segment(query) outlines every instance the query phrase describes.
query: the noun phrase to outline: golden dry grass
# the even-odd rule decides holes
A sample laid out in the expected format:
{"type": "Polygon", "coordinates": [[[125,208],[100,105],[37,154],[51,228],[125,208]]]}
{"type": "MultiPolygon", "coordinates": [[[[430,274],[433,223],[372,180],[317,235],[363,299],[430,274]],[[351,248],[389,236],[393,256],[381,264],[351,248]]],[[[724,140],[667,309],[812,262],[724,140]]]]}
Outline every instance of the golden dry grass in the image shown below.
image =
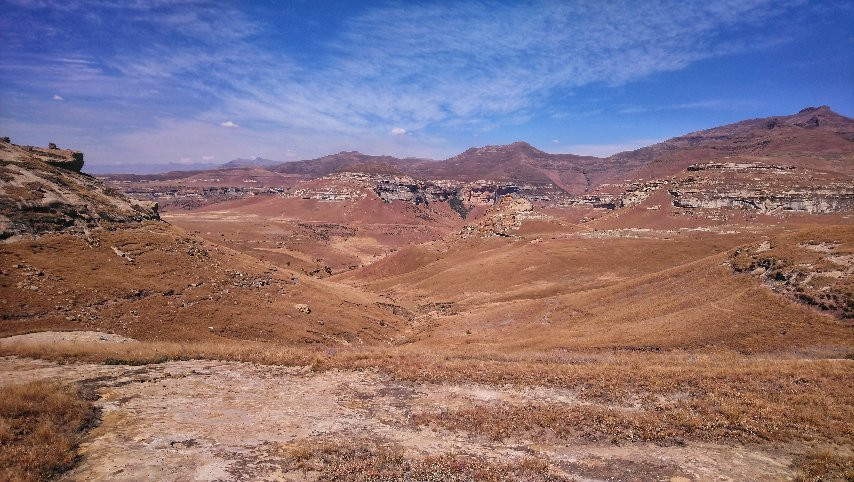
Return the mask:
{"type": "Polygon", "coordinates": [[[730,262],[735,270],[750,273],[777,292],[792,299],[844,320],[854,320],[854,278],[851,274],[854,251],[854,230],[849,227],[820,227],[779,236],[766,243],[742,247],[731,252],[730,262]]]}
{"type": "Polygon", "coordinates": [[[37,381],[24,384],[0,386],[0,479],[12,481],[28,481],[45,480],[71,467],[76,459],[75,449],[83,430],[94,422],[96,414],[91,401],[85,400],[78,391],[71,387],[43,381],[37,381]]]}
{"type": "Polygon", "coordinates": [[[497,439],[534,432],[566,439],[620,442],[643,441],[672,444],[685,439],[731,443],[798,441],[808,443],[822,442],[845,444],[854,438],[851,422],[854,418],[854,406],[850,403],[854,381],[854,363],[850,360],[820,360],[747,357],[725,352],[702,354],[672,352],[652,354],[579,355],[575,358],[497,360],[454,358],[430,362],[426,357],[388,358],[382,366],[397,378],[421,381],[560,387],[571,390],[578,399],[595,405],[540,404],[529,406],[474,405],[457,410],[422,414],[418,421],[454,430],[466,430],[497,439]]]}
{"type": "Polygon", "coordinates": [[[829,450],[825,449],[809,453],[802,457],[796,462],[800,469],[800,473],[795,478],[795,482],[807,482],[854,481],[854,455],[840,455],[829,450]]]}
{"type": "Polygon", "coordinates": [[[507,462],[493,462],[466,455],[448,454],[425,456],[408,455],[398,448],[381,445],[370,441],[357,440],[344,443],[319,440],[300,440],[281,447],[281,452],[286,458],[288,470],[301,471],[303,475],[322,481],[380,481],[403,480],[436,481],[502,481],[509,480],[542,481],[553,481],[570,480],[555,473],[546,461],[532,457],[507,462]]]}
{"type": "Polygon", "coordinates": [[[297,347],[284,347],[269,343],[235,341],[227,343],[130,342],[126,343],[60,342],[48,344],[23,342],[12,344],[0,345],[0,355],[43,359],[62,362],[75,361],[122,365],[143,365],[186,360],[222,360],[286,366],[313,366],[321,364],[328,356],[320,349],[297,347]]]}
{"type": "Polygon", "coordinates": [[[131,228],[93,231],[91,244],[84,238],[67,234],[45,235],[35,239],[0,245],[0,300],[0,337],[47,330],[91,330],[117,333],[137,339],[153,341],[201,341],[226,343],[235,340],[271,341],[296,345],[358,343],[385,343],[396,334],[403,321],[376,304],[383,299],[375,295],[312,278],[205,241],[166,224],[149,222],[131,228]],[[294,304],[310,304],[311,314],[299,313],[294,304]],[[133,259],[119,256],[113,247],[133,259]]]}
{"type": "MultiPolygon", "coordinates": [[[[453,311],[422,320],[405,339],[431,349],[489,346],[506,351],[566,349],[581,350],[612,348],[651,349],[656,350],[726,348],[751,353],[820,348],[843,350],[854,345],[851,330],[841,322],[769,290],[755,277],[732,272],[727,252],[740,244],[756,240],[756,234],[712,235],[704,233],[660,234],[674,239],[644,238],[585,239],[572,232],[552,237],[470,240],[463,243],[414,247],[336,279],[379,292],[389,293],[396,303],[411,307],[428,305],[427,301],[453,303],[453,311]]],[[[842,238],[846,228],[828,229],[827,239],[842,238]]],[[[786,238],[780,244],[796,242],[786,238]]]]}
{"type": "Polygon", "coordinates": [[[416,383],[447,383],[551,387],[567,389],[582,401],[597,404],[593,407],[542,405],[527,407],[471,407],[455,412],[424,414],[419,422],[437,424],[448,429],[474,431],[497,439],[532,431],[546,431],[558,437],[603,441],[649,441],[668,444],[684,439],[727,442],[799,441],[843,444],[854,438],[850,421],[854,419],[854,407],[850,403],[854,381],[854,361],[845,359],[812,359],[777,357],[751,357],[729,352],[681,352],[641,353],[608,351],[582,353],[522,354],[438,352],[426,355],[413,349],[372,349],[332,351],[327,349],[287,348],[261,343],[184,345],[173,343],[77,344],[21,345],[0,347],[0,354],[50,359],[58,361],[74,360],[113,364],[146,364],[175,360],[208,359],[240,361],[271,365],[307,366],[316,371],[332,369],[376,370],[400,381],[416,383]]]}
{"type": "Polygon", "coordinates": [[[844,401],[838,400],[830,407],[810,407],[806,413],[786,406],[759,399],[754,393],[744,399],[701,398],[694,400],[659,403],[647,409],[630,410],[588,405],[539,404],[524,406],[484,406],[480,405],[454,410],[420,414],[414,418],[417,423],[485,435],[499,442],[509,437],[530,435],[538,439],[553,438],[563,441],[607,442],[615,444],[637,442],[651,442],[663,445],[680,445],[689,440],[730,444],[734,442],[743,443],[806,441],[820,440],[842,444],[847,443],[853,435],[848,427],[850,412],[822,415],[821,408],[839,409],[844,401]]]}

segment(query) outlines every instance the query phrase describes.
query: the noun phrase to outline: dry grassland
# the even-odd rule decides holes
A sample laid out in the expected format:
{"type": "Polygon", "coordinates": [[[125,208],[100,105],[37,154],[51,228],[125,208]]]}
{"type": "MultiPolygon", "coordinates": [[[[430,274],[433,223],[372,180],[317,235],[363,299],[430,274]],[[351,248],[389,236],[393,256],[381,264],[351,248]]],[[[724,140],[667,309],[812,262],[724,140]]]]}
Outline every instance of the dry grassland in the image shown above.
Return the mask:
{"type": "Polygon", "coordinates": [[[547,461],[534,457],[530,457],[510,463],[491,462],[469,456],[450,454],[417,457],[407,456],[398,448],[385,446],[369,440],[358,440],[346,442],[331,441],[301,440],[281,447],[289,470],[299,470],[306,476],[322,481],[412,480],[425,481],[476,481],[496,482],[508,480],[543,481],[557,481],[570,480],[554,472],[547,461]]]}
{"type": "Polygon", "coordinates": [[[526,406],[499,405],[474,405],[456,410],[420,414],[416,423],[477,433],[497,440],[534,433],[559,439],[617,443],[642,441],[670,445],[689,440],[731,443],[790,442],[844,444],[854,438],[850,422],[854,417],[850,396],[854,378],[851,359],[813,359],[764,356],[746,356],[724,351],[701,353],[680,352],[642,353],[607,351],[572,354],[522,354],[510,355],[486,352],[476,355],[449,352],[428,354],[406,349],[333,351],[276,347],[257,343],[222,345],[130,342],[121,345],[93,344],[12,345],[0,348],[0,354],[64,361],[74,360],[110,364],[146,364],[177,360],[203,359],[241,361],[267,365],[306,366],[315,371],[340,370],[377,370],[403,382],[462,383],[525,387],[555,387],[571,390],[579,400],[591,405],[565,405],[548,403],[526,406]]]}
{"type": "Polygon", "coordinates": [[[0,479],[11,481],[32,481],[45,480],[71,467],[76,461],[75,450],[83,431],[95,422],[96,413],[91,401],[75,388],[44,381],[36,381],[24,384],[0,386],[0,479]]]}

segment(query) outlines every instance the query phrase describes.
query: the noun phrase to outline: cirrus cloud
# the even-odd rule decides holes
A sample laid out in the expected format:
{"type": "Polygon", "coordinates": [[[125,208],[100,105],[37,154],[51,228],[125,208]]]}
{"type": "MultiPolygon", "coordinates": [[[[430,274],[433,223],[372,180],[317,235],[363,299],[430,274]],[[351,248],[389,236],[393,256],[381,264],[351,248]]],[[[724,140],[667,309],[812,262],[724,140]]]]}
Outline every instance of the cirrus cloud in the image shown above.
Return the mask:
{"type": "MultiPolygon", "coordinates": [[[[48,0],[8,5],[0,22],[0,85],[5,103],[3,126],[34,137],[43,118],[75,126],[63,143],[102,142],[98,153],[131,149],[141,161],[197,159],[208,142],[197,135],[215,130],[216,142],[230,153],[255,153],[259,147],[271,150],[269,157],[313,156],[336,148],[415,155],[448,155],[460,146],[449,145],[448,137],[528,124],[558,108],[572,111],[571,96],[585,86],[619,87],[664,72],[681,70],[702,60],[746,52],[791,40],[790,31],[779,27],[796,23],[785,16],[811,8],[804,0],[714,0],[705,2],[608,0],[433,3],[382,3],[360,7],[354,16],[335,18],[335,29],[297,42],[282,28],[282,8],[202,1],[151,2],[48,0]],[[54,92],[62,92],[75,100],[33,110],[37,98],[43,103],[54,92]],[[156,137],[157,141],[138,145],[129,141],[156,137]],[[109,49],[98,39],[110,36],[109,49]]],[[[293,24],[299,35],[312,32],[311,22],[294,15],[293,24]]],[[[557,135],[569,149],[574,141],[555,131],[544,142],[557,135]]],[[[624,106],[623,114],[651,109],[645,106],[624,106]]],[[[707,104],[685,103],[681,109],[715,108],[707,104]]],[[[574,145],[594,152],[610,147],[574,145]]]]}

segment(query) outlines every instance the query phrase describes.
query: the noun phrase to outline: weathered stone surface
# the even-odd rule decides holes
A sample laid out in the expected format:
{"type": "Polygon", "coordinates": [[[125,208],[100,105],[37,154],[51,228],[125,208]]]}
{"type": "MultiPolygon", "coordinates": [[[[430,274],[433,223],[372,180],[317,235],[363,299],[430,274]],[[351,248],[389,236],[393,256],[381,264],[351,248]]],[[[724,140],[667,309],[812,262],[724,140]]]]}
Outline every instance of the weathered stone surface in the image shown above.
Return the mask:
{"type": "Polygon", "coordinates": [[[823,214],[854,209],[854,187],[848,182],[825,180],[817,176],[821,174],[785,165],[757,163],[729,163],[702,163],[689,167],[688,171],[698,173],[679,180],[669,190],[674,206],[689,209],[740,209],[755,210],[761,213],[774,213],[788,211],[823,214]]]}
{"type": "Polygon", "coordinates": [[[519,192],[519,187],[511,183],[500,183],[492,181],[482,180],[467,183],[461,190],[461,197],[469,206],[486,206],[495,204],[502,196],[519,192]]]}
{"type": "Polygon", "coordinates": [[[690,210],[753,210],[763,214],[774,214],[788,212],[801,212],[815,214],[826,214],[854,209],[854,186],[836,175],[823,173],[787,165],[753,162],[711,162],[690,165],[683,174],[675,177],[644,181],[627,181],[623,184],[603,184],[591,193],[571,199],[570,205],[584,205],[612,210],[639,205],[659,189],[667,189],[674,207],[690,210]]]}
{"type": "Polygon", "coordinates": [[[731,252],[727,262],[735,272],[745,273],[758,278],[767,287],[798,302],[835,316],[850,323],[854,318],[854,303],[849,282],[854,274],[854,256],[851,231],[823,230],[804,236],[798,233],[738,248],[731,252]]]}
{"type": "Polygon", "coordinates": [[[641,181],[630,182],[626,184],[606,184],[590,194],[575,198],[569,203],[576,205],[588,205],[594,207],[608,209],[616,209],[633,206],[641,203],[662,186],[669,183],[670,179],[664,179],[660,180],[654,180],[645,182],[641,181]]]}
{"type": "Polygon", "coordinates": [[[854,209],[854,190],[839,185],[837,189],[823,189],[819,190],[805,189],[800,189],[781,191],[766,191],[754,189],[731,189],[712,191],[684,189],[676,189],[669,191],[673,198],[673,206],[692,209],[743,209],[756,210],[762,213],[770,213],[784,211],[806,212],[813,214],[823,214],[854,209]]]}
{"type": "Polygon", "coordinates": [[[482,180],[471,182],[465,182],[450,180],[420,180],[409,176],[401,175],[354,172],[340,172],[320,178],[320,182],[310,181],[303,186],[288,193],[287,197],[295,197],[333,202],[364,198],[367,192],[373,192],[384,202],[402,201],[414,204],[427,204],[439,202],[448,202],[453,199],[459,200],[466,209],[476,206],[491,206],[502,196],[509,194],[521,194],[521,188],[514,184],[482,180]]]}
{"type": "Polygon", "coordinates": [[[520,197],[515,197],[509,194],[503,196],[495,206],[489,209],[478,223],[467,226],[459,233],[463,237],[468,237],[473,235],[482,237],[495,236],[512,236],[512,231],[519,229],[525,219],[539,219],[545,217],[534,213],[532,202],[520,197]]]}
{"type": "MultiPolygon", "coordinates": [[[[29,146],[25,146],[28,160],[36,160],[45,162],[51,165],[72,171],[80,172],[84,164],[83,153],[78,151],[57,148],[56,144],[51,143],[47,149],[38,147],[29,146]]],[[[8,143],[10,146],[14,144],[8,143]]]]}
{"type": "Polygon", "coordinates": [[[73,151],[43,149],[18,146],[5,141],[0,143],[0,240],[23,234],[38,234],[75,228],[95,227],[104,222],[119,223],[159,219],[156,203],[134,201],[106,187],[97,179],[78,172],[82,164],[82,154],[76,157],[73,151]]]}

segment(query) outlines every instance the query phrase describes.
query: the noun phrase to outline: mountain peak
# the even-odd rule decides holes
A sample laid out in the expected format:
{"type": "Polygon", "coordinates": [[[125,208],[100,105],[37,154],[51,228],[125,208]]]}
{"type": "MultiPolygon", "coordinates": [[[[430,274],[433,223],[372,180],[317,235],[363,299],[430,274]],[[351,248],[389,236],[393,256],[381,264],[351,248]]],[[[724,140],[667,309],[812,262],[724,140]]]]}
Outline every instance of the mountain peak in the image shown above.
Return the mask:
{"type": "Polygon", "coordinates": [[[498,146],[505,150],[512,151],[521,151],[537,153],[543,153],[543,152],[530,144],[524,141],[517,141],[503,146],[498,146]]]}
{"type": "Polygon", "coordinates": [[[510,144],[509,143],[509,147],[521,147],[532,148],[534,147],[530,144],[524,141],[516,141],[510,144]]]}
{"type": "Polygon", "coordinates": [[[470,148],[461,154],[474,154],[485,155],[499,153],[522,153],[538,155],[546,154],[528,143],[523,141],[517,141],[510,144],[498,145],[489,145],[481,147],[476,147],[470,148]]]}
{"type": "Polygon", "coordinates": [[[819,112],[824,113],[831,113],[833,112],[828,105],[823,105],[815,107],[812,106],[806,107],[799,111],[798,114],[809,113],[815,113],[819,112]]]}

